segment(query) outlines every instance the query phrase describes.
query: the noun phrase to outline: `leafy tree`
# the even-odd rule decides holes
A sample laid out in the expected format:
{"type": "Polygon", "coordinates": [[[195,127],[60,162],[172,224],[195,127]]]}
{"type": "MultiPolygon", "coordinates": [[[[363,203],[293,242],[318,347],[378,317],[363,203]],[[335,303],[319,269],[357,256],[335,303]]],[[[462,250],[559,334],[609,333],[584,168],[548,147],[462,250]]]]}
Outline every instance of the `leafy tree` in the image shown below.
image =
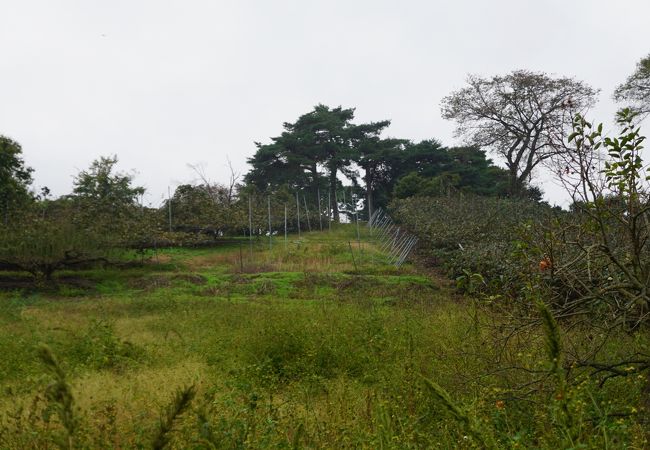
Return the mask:
{"type": "Polygon", "coordinates": [[[400,159],[394,166],[393,171],[396,178],[415,171],[425,177],[433,177],[444,171],[450,162],[449,155],[446,148],[441,143],[435,139],[427,139],[417,143],[413,142],[409,142],[405,147],[400,159]]]}
{"type": "MultiPolygon", "coordinates": [[[[327,172],[327,178],[328,188],[332,199],[336,198],[336,193],[339,182],[337,178],[339,173],[350,175],[349,167],[354,155],[354,150],[351,144],[352,134],[355,126],[350,123],[354,117],[354,108],[344,109],[340,106],[333,109],[319,103],[313,111],[302,116],[289,129],[295,132],[302,141],[306,143],[313,161],[314,167],[319,163],[323,164],[327,172]]],[[[339,221],[339,212],[336,202],[332,202],[334,220],[339,221]]]]}
{"type": "Polygon", "coordinates": [[[394,194],[403,199],[412,195],[439,195],[439,183],[431,182],[432,178],[436,177],[446,170],[451,162],[447,149],[438,141],[434,139],[428,139],[418,143],[410,142],[405,143],[402,150],[396,153],[386,164],[388,168],[388,175],[383,177],[382,189],[378,192],[387,191],[387,195],[382,196],[383,205],[388,204],[394,194]]]}
{"type": "MultiPolygon", "coordinates": [[[[314,194],[307,197],[315,198],[316,190],[327,188],[332,199],[340,186],[338,175],[343,174],[352,181],[354,191],[366,197],[367,212],[371,215],[375,205],[386,207],[390,201],[396,184],[401,178],[413,173],[419,176],[417,185],[419,194],[437,195],[451,188],[486,195],[504,195],[507,190],[507,172],[495,166],[478,147],[444,148],[442,144],[434,139],[413,143],[403,139],[381,137],[382,132],[390,125],[390,120],[353,125],[354,109],[332,108],[319,104],[312,111],[299,117],[295,123],[285,123],[283,133],[265,145],[257,143],[258,151],[248,162],[254,167],[245,177],[245,182],[259,192],[276,191],[281,188],[292,190],[312,189],[314,194]]],[[[334,219],[338,220],[338,209],[334,203],[334,219]]],[[[531,192],[528,188],[522,188],[523,196],[531,192]]],[[[404,195],[409,189],[400,189],[400,195],[404,195]]]]}
{"type": "Polygon", "coordinates": [[[21,156],[22,148],[19,143],[5,136],[0,135],[0,210],[3,215],[3,220],[6,225],[11,211],[16,209],[28,202],[31,198],[28,188],[32,181],[31,174],[34,170],[26,166],[21,156]]]}
{"type": "Polygon", "coordinates": [[[415,196],[425,196],[434,197],[449,192],[449,188],[457,188],[460,180],[460,175],[446,172],[438,176],[430,178],[426,178],[420,175],[415,171],[399,179],[394,190],[394,196],[398,199],[403,199],[415,196]]]}
{"type": "Polygon", "coordinates": [[[108,236],[95,232],[91,229],[70,220],[70,214],[51,214],[45,217],[35,211],[26,211],[21,215],[20,220],[9,225],[0,235],[0,269],[9,270],[25,271],[31,273],[35,278],[51,281],[54,273],[59,270],[83,267],[100,262],[106,262],[112,245],[108,236]]]}
{"type": "Polygon", "coordinates": [[[272,143],[268,144],[255,143],[258,149],[254,156],[247,161],[252,165],[252,169],[244,178],[246,183],[254,185],[258,191],[274,190],[285,185],[290,189],[302,189],[310,187],[315,190],[321,187],[326,187],[328,183],[320,172],[327,160],[328,150],[328,141],[336,132],[332,130],[331,119],[329,125],[330,131],[326,129],[328,107],[318,105],[309,113],[303,115],[294,123],[285,122],[283,126],[284,130],[280,136],[271,138],[272,143]]]}
{"type": "Polygon", "coordinates": [[[630,108],[636,111],[640,114],[650,114],[650,54],[639,61],[633,74],[628,77],[626,81],[617,87],[614,93],[614,99],[620,102],[624,102],[628,104],[630,108]]]}
{"type": "Polygon", "coordinates": [[[491,160],[487,158],[485,152],[476,147],[453,147],[448,150],[448,154],[451,161],[448,168],[445,172],[457,175],[459,178],[457,187],[462,190],[488,196],[503,196],[507,194],[508,186],[508,177],[506,171],[494,165],[491,160]]]}
{"type": "Polygon", "coordinates": [[[485,152],[476,147],[458,147],[446,148],[434,140],[427,140],[419,143],[408,144],[402,154],[402,162],[394,166],[394,173],[397,180],[393,192],[397,198],[405,198],[412,195],[421,195],[436,196],[448,193],[452,190],[489,196],[505,196],[508,191],[507,171],[493,165],[491,160],[487,158],[485,152]]]}
{"type": "Polygon", "coordinates": [[[144,187],[132,187],[133,176],[120,172],[115,172],[115,167],[118,161],[116,156],[111,157],[101,157],[97,160],[93,161],[89,169],[81,171],[75,178],[74,183],[73,195],[80,199],[90,200],[94,202],[99,206],[111,208],[118,208],[121,206],[132,205],[136,203],[138,197],[145,193],[144,187]]]}
{"type": "MultiPolygon", "coordinates": [[[[216,221],[216,214],[215,205],[209,191],[202,185],[197,186],[186,184],[177,186],[171,200],[172,204],[174,221],[176,225],[180,225],[186,227],[205,227],[209,225],[213,225],[216,221]]],[[[167,212],[169,206],[166,201],[161,208],[163,212],[167,212]]]]}
{"type": "MultiPolygon", "coordinates": [[[[174,228],[178,230],[191,231],[201,231],[215,233],[223,233],[242,227],[245,221],[245,215],[243,210],[244,205],[238,203],[228,186],[215,183],[206,183],[197,185],[186,184],[177,186],[171,199],[173,215],[174,228]]],[[[166,200],[160,208],[166,218],[169,206],[166,200]]]]}
{"type": "Polygon", "coordinates": [[[487,78],[468,76],[468,86],[452,93],[442,100],[442,114],[444,118],[455,121],[457,125],[456,135],[465,137],[471,145],[488,148],[504,159],[508,170],[510,195],[522,195],[526,184],[539,164],[566,150],[564,139],[571,125],[574,111],[580,111],[594,104],[596,91],[583,82],[564,77],[555,78],[543,73],[520,70],[506,75],[487,78]]]}
{"type": "Polygon", "coordinates": [[[145,191],[144,187],[132,186],[133,176],[114,170],[118,160],[116,156],[110,157],[101,157],[97,160],[93,161],[88,170],[83,170],[75,177],[73,192],[70,198],[76,205],[75,209],[74,220],[83,224],[88,228],[92,228],[98,233],[110,233],[116,241],[126,243],[137,231],[142,224],[139,220],[141,216],[141,210],[136,201],[145,191]]]}
{"type": "Polygon", "coordinates": [[[394,197],[398,199],[403,199],[415,196],[423,192],[426,179],[418,174],[417,172],[411,172],[410,174],[406,175],[399,180],[394,189],[394,197]]]}
{"type": "Polygon", "coordinates": [[[363,179],[365,186],[368,217],[373,216],[375,193],[382,190],[391,183],[393,168],[400,158],[404,146],[408,141],[401,139],[380,139],[380,133],[390,125],[390,121],[383,121],[374,123],[358,125],[352,131],[353,139],[352,144],[356,152],[354,160],[364,171],[363,179]]]}
{"type": "MultiPolygon", "coordinates": [[[[286,131],[279,137],[272,138],[273,143],[267,144],[255,143],[258,149],[254,156],[248,160],[253,169],[244,176],[244,181],[248,184],[253,185],[259,190],[263,191],[281,186],[288,186],[295,189],[319,184],[318,160],[309,158],[307,154],[302,153],[304,149],[299,141],[290,132],[286,131]]],[[[285,124],[286,128],[291,124],[285,124]]]]}
{"type": "MultiPolygon", "coordinates": [[[[258,151],[249,161],[253,168],[245,177],[245,181],[260,190],[274,189],[283,186],[293,189],[309,188],[315,192],[325,185],[332,199],[336,198],[336,193],[340,183],[337,175],[342,174],[356,181],[357,176],[351,163],[362,160],[358,157],[361,146],[370,152],[374,150],[367,145],[369,139],[378,142],[378,136],[382,129],[389,125],[389,121],[358,125],[353,124],[354,108],[333,108],[320,104],[311,111],[302,115],[293,123],[283,123],[284,131],[281,136],[272,138],[272,143],[264,145],[257,143],[258,151]]],[[[333,202],[334,221],[340,219],[337,204],[333,202]]],[[[366,158],[363,165],[370,164],[366,158]]]]}

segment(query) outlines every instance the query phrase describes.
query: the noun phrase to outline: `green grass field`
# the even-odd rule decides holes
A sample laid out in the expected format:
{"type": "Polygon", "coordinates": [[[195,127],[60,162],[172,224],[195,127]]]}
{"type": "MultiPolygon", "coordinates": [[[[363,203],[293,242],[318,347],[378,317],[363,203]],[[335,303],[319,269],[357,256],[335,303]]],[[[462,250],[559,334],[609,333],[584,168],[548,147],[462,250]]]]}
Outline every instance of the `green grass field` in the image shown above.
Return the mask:
{"type": "MultiPolygon", "coordinates": [[[[398,269],[386,264],[376,249],[367,242],[358,247],[353,227],[342,226],[329,233],[307,233],[299,240],[293,235],[287,247],[279,237],[270,252],[267,241],[256,242],[252,254],[246,241],[215,249],[169,249],[150,256],[141,267],[59,273],[57,287],[5,288],[0,294],[0,448],[156,448],[155,439],[161,435],[160,418],[171,407],[176,390],[194,385],[196,394],[188,408],[175,416],[171,429],[164,432],[170,448],[466,448],[490,446],[501,448],[560,448],[575,443],[577,448],[643,448],[645,433],[637,420],[639,399],[644,380],[624,379],[610,381],[602,390],[586,379],[570,397],[570,424],[559,409],[565,405],[542,392],[512,394],[512,385],[525,385],[531,374],[548,370],[543,334],[535,332],[501,347],[482,323],[499,321],[470,299],[455,296],[449,282],[410,264],[398,269]],[[67,406],[53,391],[53,372],[39,357],[39,345],[46,344],[56,356],[75,402],[67,406]],[[499,370],[515,363],[527,370],[512,372],[499,370]],[[72,417],[66,426],[64,412],[72,417]]],[[[5,280],[20,282],[20,274],[4,274],[5,280]]],[[[617,345],[646,345],[639,342],[617,341],[617,345]]]]}

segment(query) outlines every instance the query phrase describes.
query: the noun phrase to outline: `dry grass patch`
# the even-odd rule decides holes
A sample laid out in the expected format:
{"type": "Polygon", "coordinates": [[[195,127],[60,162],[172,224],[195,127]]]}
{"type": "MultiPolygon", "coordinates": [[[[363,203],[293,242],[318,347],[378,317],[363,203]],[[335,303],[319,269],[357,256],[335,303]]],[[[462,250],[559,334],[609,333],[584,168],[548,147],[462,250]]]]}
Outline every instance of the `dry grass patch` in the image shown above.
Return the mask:
{"type": "Polygon", "coordinates": [[[160,409],[168,400],[171,393],[179,386],[198,384],[200,380],[210,379],[208,366],[204,363],[199,361],[186,360],[177,364],[164,367],[146,368],[135,371],[129,371],[117,376],[113,373],[104,371],[89,373],[72,381],[72,385],[77,403],[83,410],[91,411],[96,408],[98,404],[113,402],[119,405],[122,410],[121,418],[125,424],[132,424],[135,418],[142,418],[143,414],[155,419],[160,409]]]}

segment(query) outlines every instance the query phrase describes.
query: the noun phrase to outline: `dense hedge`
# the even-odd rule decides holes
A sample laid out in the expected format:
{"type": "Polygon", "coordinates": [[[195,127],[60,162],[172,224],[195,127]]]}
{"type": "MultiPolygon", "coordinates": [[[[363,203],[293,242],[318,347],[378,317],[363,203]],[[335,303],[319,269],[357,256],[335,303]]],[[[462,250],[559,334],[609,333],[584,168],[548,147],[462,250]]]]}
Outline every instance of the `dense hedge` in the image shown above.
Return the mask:
{"type": "Polygon", "coordinates": [[[527,224],[546,220],[556,212],[546,205],[527,200],[507,199],[469,195],[456,195],[445,197],[412,197],[392,203],[392,214],[420,238],[419,248],[422,255],[428,257],[431,264],[446,268],[451,277],[456,278],[474,274],[480,274],[484,288],[516,289],[523,274],[529,268],[523,267],[517,252],[521,243],[520,239],[522,228],[527,224]]]}

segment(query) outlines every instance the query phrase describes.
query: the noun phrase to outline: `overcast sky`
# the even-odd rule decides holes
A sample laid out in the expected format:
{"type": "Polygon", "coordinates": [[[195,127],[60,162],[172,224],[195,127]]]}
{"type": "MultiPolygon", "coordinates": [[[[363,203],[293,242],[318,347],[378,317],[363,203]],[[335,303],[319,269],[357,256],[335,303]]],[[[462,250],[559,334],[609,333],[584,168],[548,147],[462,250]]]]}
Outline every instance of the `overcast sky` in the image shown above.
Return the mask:
{"type": "MultiPolygon", "coordinates": [[[[463,84],[467,74],[494,75],[522,68],[575,77],[601,89],[598,106],[591,113],[598,120],[610,124],[616,107],[611,100],[612,90],[634,70],[635,63],[650,52],[650,0],[597,0],[471,0],[439,1],[329,0],[325,1],[111,0],[0,0],[0,132],[22,143],[26,163],[35,169],[35,187],[48,186],[56,196],[70,192],[73,176],[99,156],[118,154],[121,170],[137,170],[136,181],[149,190],[145,202],[157,205],[167,188],[195,178],[186,164],[202,163],[212,181],[227,181],[227,156],[237,169],[247,171],[246,161],[255,151],[253,141],[265,141],[281,132],[282,122],[293,121],[318,103],[356,108],[356,122],[392,119],[388,135],[415,140],[437,138],[447,145],[456,144],[452,124],[440,118],[440,99],[463,84]]],[[[560,202],[562,197],[548,180],[541,184],[551,202],[560,202]]]]}

